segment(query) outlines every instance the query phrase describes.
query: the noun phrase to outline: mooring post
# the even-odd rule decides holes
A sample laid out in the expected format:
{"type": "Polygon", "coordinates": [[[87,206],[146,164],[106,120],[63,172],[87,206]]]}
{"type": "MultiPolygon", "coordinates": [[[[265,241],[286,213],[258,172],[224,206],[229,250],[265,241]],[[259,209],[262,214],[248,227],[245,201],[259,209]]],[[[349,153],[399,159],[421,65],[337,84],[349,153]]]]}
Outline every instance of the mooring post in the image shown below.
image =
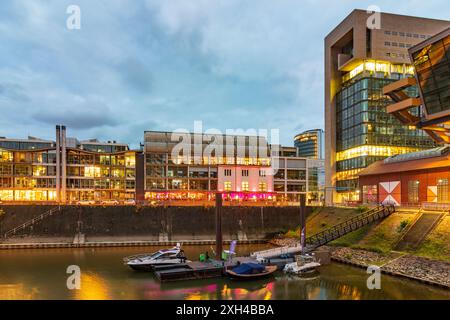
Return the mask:
{"type": "Polygon", "coordinates": [[[306,253],[305,252],[306,236],[306,195],[304,194],[300,194],[300,242],[302,250],[302,254],[306,253]]]}
{"type": "Polygon", "coordinates": [[[217,192],[216,197],[215,207],[216,215],[216,259],[221,261],[222,257],[222,194],[217,192]]]}

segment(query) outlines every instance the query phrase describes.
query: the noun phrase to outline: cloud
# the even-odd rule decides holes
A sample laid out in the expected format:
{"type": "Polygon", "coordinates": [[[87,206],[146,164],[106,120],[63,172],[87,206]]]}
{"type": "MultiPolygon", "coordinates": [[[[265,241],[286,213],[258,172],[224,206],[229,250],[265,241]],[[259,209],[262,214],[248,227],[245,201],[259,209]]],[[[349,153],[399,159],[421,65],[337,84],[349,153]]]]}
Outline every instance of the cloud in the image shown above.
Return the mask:
{"type": "MultiPolygon", "coordinates": [[[[179,128],[192,129],[194,120],[202,120],[205,128],[217,128],[223,131],[228,128],[279,128],[283,143],[291,146],[293,137],[301,129],[323,127],[323,38],[331,30],[356,7],[364,9],[373,3],[369,0],[337,2],[326,0],[262,0],[258,1],[226,0],[167,1],[157,0],[130,1],[125,5],[120,0],[76,1],[82,10],[81,30],[66,30],[66,9],[72,0],[0,1],[0,62],[0,135],[17,136],[31,135],[52,137],[55,123],[67,124],[70,135],[82,138],[95,137],[105,140],[119,140],[136,145],[141,141],[144,130],[173,130],[179,128]]],[[[447,4],[445,0],[416,1],[397,1],[379,0],[378,4],[383,11],[436,18],[448,19],[447,4]]]]}
{"type": "Polygon", "coordinates": [[[107,105],[97,99],[90,98],[86,99],[78,97],[64,103],[64,107],[57,107],[54,105],[45,108],[41,108],[36,112],[31,115],[33,119],[43,123],[51,125],[58,124],[63,124],[74,129],[89,129],[107,126],[114,126],[119,123],[119,119],[107,105]]]}

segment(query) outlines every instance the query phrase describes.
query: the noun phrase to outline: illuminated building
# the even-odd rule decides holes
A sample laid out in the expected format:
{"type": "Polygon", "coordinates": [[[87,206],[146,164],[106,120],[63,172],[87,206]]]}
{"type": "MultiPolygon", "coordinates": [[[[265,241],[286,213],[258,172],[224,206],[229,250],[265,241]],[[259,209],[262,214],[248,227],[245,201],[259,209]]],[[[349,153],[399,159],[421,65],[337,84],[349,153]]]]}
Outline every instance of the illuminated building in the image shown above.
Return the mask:
{"type": "Polygon", "coordinates": [[[407,154],[394,156],[377,162],[362,170],[359,176],[361,199],[362,203],[369,204],[377,204],[382,203],[387,204],[430,207],[446,204],[448,206],[440,208],[449,210],[450,206],[450,190],[449,186],[450,176],[450,147],[444,146],[433,149],[407,154]]]}
{"type": "MultiPolygon", "coordinates": [[[[390,156],[423,150],[434,147],[435,143],[425,132],[404,124],[395,117],[386,112],[386,108],[394,102],[389,97],[383,94],[383,87],[398,80],[413,77],[413,70],[407,49],[449,27],[449,22],[437,20],[382,13],[380,29],[368,29],[367,22],[372,15],[362,10],[355,10],[336,27],[325,39],[325,169],[326,173],[325,186],[327,204],[359,200],[358,174],[369,165],[390,156]]],[[[410,97],[416,96],[418,92],[417,87],[411,87],[403,92],[410,97]]],[[[420,116],[420,108],[416,107],[411,113],[416,116],[420,116]]]]}
{"type": "Polygon", "coordinates": [[[309,130],[301,133],[294,137],[294,144],[298,151],[298,156],[303,157],[317,159],[324,159],[324,131],[321,129],[316,129],[312,130],[309,130]]]}
{"type": "Polygon", "coordinates": [[[450,33],[450,27],[444,31],[411,48],[409,53],[414,65],[415,77],[402,80],[392,83],[384,88],[384,93],[390,96],[395,103],[391,105],[387,108],[387,112],[392,114],[401,122],[414,128],[420,128],[426,132],[439,144],[446,143],[450,143],[450,33]],[[419,88],[419,93],[413,97],[406,96],[404,92],[409,88],[417,85],[419,88]],[[414,109],[422,106],[423,113],[419,116],[414,114],[414,109]]]}
{"type": "Polygon", "coordinates": [[[216,136],[215,143],[210,143],[211,137],[206,134],[185,133],[181,137],[185,139],[184,150],[176,150],[180,147],[178,136],[174,138],[175,132],[162,132],[146,131],[144,137],[145,175],[145,197],[146,201],[169,200],[193,200],[208,201],[212,200],[218,191],[224,193],[226,199],[241,201],[273,200],[274,196],[273,187],[273,177],[270,173],[271,163],[269,147],[265,138],[261,137],[222,135],[216,136]]]}
{"type": "Polygon", "coordinates": [[[450,116],[450,27],[443,31],[409,49],[409,53],[414,65],[415,77],[401,80],[388,85],[384,89],[384,93],[390,96],[395,103],[387,107],[387,111],[397,118],[403,124],[423,129],[427,133],[438,143],[443,146],[430,150],[395,156],[376,162],[360,172],[359,180],[362,203],[388,203],[396,205],[414,205],[424,207],[430,207],[449,210],[450,206],[450,190],[449,186],[450,172],[449,120],[450,116]],[[419,92],[416,96],[411,97],[405,94],[405,89],[418,84],[419,92]],[[424,112],[419,115],[413,113],[416,108],[422,108],[424,112]]]}
{"type": "MultiPolygon", "coordinates": [[[[150,201],[180,200],[182,205],[184,200],[199,201],[211,201],[217,192],[223,193],[227,201],[247,201],[271,203],[276,202],[298,204],[300,194],[308,192],[308,163],[306,158],[297,157],[297,151],[295,147],[285,147],[269,145],[264,137],[231,135],[217,135],[215,139],[206,134],[185,133],[183,137],[185,141],[184,152],[178,149],[181,136],[174,137],[174,132],[162,132],[146,131],[144,140],[145,174],[145,200],[150,201]]],[[[314,185],[312,189],[316,192],[317,180],[313,180],[316,175],[312,174],[310,179],[314,185]]]]}
{"type": "Polygon", "coordinates": [[[47,141],[31,137],[25,140],[0,138],[0,201],[5,202],[11,201],[20,202],[51,202],[68,203],[114,201],[120,202],[131,201],[135,200],[136,152],[129,150],[128,146],[114,141],[104,143],[97,140],[79,141],[74,138],[66,138],[66,127],[57,125],[56,134],[56,141],[47,141]]]}

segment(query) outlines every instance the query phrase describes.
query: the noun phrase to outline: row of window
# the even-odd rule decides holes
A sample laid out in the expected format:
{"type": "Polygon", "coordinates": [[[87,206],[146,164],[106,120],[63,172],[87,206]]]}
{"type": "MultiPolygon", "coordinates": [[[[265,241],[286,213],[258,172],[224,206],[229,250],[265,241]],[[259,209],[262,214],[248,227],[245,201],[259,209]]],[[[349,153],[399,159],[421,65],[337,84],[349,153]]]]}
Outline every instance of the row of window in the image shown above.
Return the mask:
{"type": "Polygon", "coordinates": [[[388,52],[386,52],[386,56],[388,57],[395,58],[400,58],[404,59],[406,58],[406,54],[402,53],[388,52]]]}
{"type": "MultiPolygon", "coordinates": [[[[135,180],[129,180],[125,181],[121,180],[96,180],[74,179],[67,179],[67,188],[72,189],[135,189],[135,180]]],[[[0,178],[0,187],[5,188],[56,188],[56,179],[48,178],[39,178],[35,179],[25,178],[0,178]]]]}
{"type": "MultiPolygon", "coordinates": [[[[224,176],[232,176],[232,170],[230,169],[224,169],[224,176]]],[[[245,170],[241,170],[241,173],[242,177],[248,177],[249,175],[249,170],[243,169],[245,170]]],[[[266,171],[264,170],[259,170],[259,176],[261,177],[265,177],[266,175],[266,171]]]]}
{"type": "Polygon", "coordinates": [[[410,48],[414,45],[410,44],[401,43],[385,41],[385,46],[399,47],[402,48],[410,48]]]}
{"type": "MultiPolygon", "coordinates": [[[[448,179],[439,179],[437,182],[437,195],[431,195],[427,201],[433,202],[435,197],[437,198],[437,202],[449,202],[450,199],[449,194],[449,188],[448,179]]],[[[420,202],[419,194],[420,180],[409,180],[407,186],[407,202],[412,204],[416,204],[420,202]]],[[[364,203],[378,203],[378,190],[377,185],[364,185],[362,188],[362,199],[364,203]]],[[[404,199],[402,202],[406,202],[404,199]]]]}

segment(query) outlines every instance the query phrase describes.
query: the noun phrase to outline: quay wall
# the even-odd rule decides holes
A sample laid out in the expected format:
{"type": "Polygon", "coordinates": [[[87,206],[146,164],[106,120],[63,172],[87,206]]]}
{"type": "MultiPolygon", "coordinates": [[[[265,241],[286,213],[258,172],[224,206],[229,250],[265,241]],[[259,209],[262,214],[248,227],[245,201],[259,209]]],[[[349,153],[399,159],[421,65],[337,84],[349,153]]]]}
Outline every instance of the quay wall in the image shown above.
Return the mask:
{"type": "MultiPolygon", "coordinates": [[[[157,241],[162,239],[166,241],[187,240],[208,240],[215,239],[215,207],[147,207],[125,206],[62,206],[60,211],[29,227],[17,232],[13,238],[72,238],[79,232],[85,235],[86,241],[101,238],[113,239],[114,237],[140,239],[138,240],[157,241]]],[[[222,227],[224,240],[268,239],[276,233],[294,228],[299,225],[299,207],[241,207],[223,206],[222,211],[222,227]]],[[[0,218],[0,235],[12,229],[52,208],[52,206],[38,205],[4,205],[0,207],[4,213],[0,218]]],[[[307,206],[307,214],[311,213],[311,208],[307,206]]]]}

